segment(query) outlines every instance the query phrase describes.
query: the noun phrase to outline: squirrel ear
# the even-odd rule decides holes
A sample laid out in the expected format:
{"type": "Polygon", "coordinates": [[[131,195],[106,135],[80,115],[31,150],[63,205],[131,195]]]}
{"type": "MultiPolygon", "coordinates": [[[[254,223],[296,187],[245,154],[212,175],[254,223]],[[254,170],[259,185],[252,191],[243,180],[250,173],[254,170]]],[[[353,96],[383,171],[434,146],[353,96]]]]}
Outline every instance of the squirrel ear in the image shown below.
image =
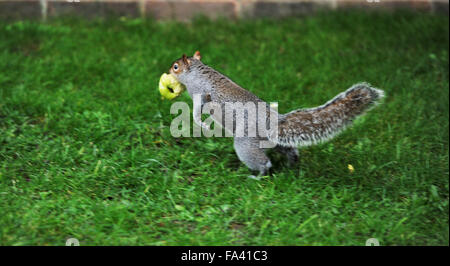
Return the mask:
{"type": "Polygon", "coordinates": [[[193,56],[193,58],[198,59],[196,60],[201,60],[201,55],[199,51],[196,51],[193,56]]]}
{"type": "Polygon", "coordinates": [[[183,54],[182,59],[184,63],[185,64],[189,66],[190,64],[189,60],[187,58],[186,54],[183,54]]]}

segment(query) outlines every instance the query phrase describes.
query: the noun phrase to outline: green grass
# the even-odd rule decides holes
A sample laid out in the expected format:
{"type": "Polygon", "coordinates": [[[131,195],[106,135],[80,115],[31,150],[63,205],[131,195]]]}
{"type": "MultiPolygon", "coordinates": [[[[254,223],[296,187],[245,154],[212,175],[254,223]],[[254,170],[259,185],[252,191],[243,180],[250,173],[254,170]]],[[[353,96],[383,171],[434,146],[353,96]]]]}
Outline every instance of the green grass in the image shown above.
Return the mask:
{"type": "MultiPolygon", "coordinates": [[[[67,238],[76,237],[82,245],[364,245],[367,238],[378,238],[382,245],[449,245],[449,60],[449,38],[448,17],[406,13],[386,14],[326,13],[317,16],[297,19],[228,22],[199,19],[189,25],[138,20],[86,21],[75,19],[54,20],[46,23],[32,22],[0,23],[0,245],[64,245],[67,238]],[[387,97],[384,104],[376,108],[331,142],[301,149],[301,164],[290,169],[281,157],[274,157],[273,175],[258,181],[246,178],[251,172],[240,163],[232,149],[232,138],[173,138],[169,131],[171,120],[169,101],[161,101],[157,88],[159,78],[182,53],[192,54],[197,49],[201,51],[205,62],[267,101],[278,101],[280,112],[319,105],[359,81],[366,81],[386,91],[387,97]],[[347,164],[352,164],[356,170],[350,174],[347,164]]],[[[178,98],[192,105],[188,94],[178,98]]]]}

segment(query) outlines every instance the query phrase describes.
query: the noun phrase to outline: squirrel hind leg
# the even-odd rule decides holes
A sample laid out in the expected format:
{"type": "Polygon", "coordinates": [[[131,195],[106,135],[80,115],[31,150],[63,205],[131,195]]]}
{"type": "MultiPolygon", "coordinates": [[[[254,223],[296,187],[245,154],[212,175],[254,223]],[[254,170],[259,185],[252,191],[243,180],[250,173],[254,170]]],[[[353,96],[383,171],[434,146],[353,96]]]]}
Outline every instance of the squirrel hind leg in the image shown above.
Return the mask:
{"type": "Polygon", "coordinates": [[[234,148],[239,159],[250,169],[255,171],[259,171],[259,176],[263,176],[268,174],[269,169],[273,166],[268,156],[266,155],[265,150],[259,147],[260,140],[256,138],[234,138],[234,148]]]}
{"type": "Polygon", "coordinates": [[[275,148],[275,152],[276,151],[287,157],[289,165],[291,166],[295,166],[299,161],[299,152],[297,147],[287,147],[279,145],[278,144],[275,148]]]}

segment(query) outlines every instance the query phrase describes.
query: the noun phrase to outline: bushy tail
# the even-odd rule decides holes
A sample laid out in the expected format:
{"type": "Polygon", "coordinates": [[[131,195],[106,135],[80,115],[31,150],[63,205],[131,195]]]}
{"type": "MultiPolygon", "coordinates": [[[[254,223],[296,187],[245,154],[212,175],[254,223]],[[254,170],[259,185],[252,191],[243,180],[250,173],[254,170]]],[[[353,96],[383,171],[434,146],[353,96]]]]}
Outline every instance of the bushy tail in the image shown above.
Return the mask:
{"type": "Polygon", "coordinates": [[[308,146],[320,142],[329,140],[337,134],[344,130],[346,126],[350,125],[352,121],[378,103],[384,96],[384,91],[372,87],[366,83],[359,83],[354,85],[346,91],[341,93],[325,104],[321,106],[313,108],[296,110],[279,117],[278,134],[268,134],[271,141],[283,146],[308,146]]]}

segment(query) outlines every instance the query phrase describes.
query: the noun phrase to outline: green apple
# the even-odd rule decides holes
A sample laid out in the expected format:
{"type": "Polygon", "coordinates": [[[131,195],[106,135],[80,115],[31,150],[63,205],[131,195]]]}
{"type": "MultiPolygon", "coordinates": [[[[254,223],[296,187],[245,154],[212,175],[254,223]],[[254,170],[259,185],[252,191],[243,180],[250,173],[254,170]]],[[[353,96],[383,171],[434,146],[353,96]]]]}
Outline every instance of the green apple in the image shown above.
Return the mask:
{"type": "Polygon", "coordinates": [[[180,95],[185,89],[184,85],[183,85],[179,82],[177,80],[173,75],[164,73],[161,76],[159,83],[159,91],[163,98],[171,100],[172,99],[180,95]]]}

